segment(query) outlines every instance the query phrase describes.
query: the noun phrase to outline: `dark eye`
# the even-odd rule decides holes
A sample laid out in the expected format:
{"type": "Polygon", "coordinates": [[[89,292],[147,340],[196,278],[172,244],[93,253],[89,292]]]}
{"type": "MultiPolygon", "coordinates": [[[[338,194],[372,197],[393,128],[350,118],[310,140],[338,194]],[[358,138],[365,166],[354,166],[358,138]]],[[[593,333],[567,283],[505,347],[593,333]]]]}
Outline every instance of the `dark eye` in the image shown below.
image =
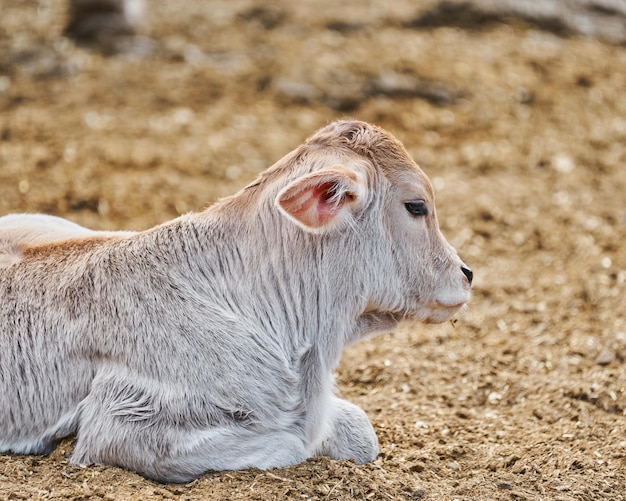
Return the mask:
{"type": "Polygon", "coordinates": [[[413,201],[411,202],[406,202],[405,207],[409,213],[413,216],[427,216],[429,211],[427,206],[424,201],[413,201]]]}

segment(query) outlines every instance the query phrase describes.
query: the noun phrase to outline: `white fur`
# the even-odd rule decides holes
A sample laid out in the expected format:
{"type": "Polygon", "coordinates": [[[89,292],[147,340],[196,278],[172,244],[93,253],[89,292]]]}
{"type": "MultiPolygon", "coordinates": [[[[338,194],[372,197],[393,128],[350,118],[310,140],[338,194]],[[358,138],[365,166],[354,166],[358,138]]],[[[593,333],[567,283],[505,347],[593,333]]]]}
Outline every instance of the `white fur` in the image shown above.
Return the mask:
{"type": "Polygon", "coordinates": [[[41,215],[13,215],[0,218],[0,452],[41,453],[52,451],[60,438],[75,433],[78,437],[71,460],[81,464],[99,463],[123,466],[160,481],[186,482],[209,470],[283,467],[317,454],[364,463],[377,457],[379,443],[363,410],[335,396],[333,373],[344,346],[368,334],[391,329],[404,317],[437,323],[448,319],[470,299],[469,282],[461,270],[463,264],[438,230],[431,185],[397,140],[381,129],[359,122],[337,122],[323,129],[240,192],[200,213],[190,214],[144,232],[94,232],[59,218],[41,215]],[[431,213],[418,218],[407,213],[405,201],[424,200],[431,213]]]}

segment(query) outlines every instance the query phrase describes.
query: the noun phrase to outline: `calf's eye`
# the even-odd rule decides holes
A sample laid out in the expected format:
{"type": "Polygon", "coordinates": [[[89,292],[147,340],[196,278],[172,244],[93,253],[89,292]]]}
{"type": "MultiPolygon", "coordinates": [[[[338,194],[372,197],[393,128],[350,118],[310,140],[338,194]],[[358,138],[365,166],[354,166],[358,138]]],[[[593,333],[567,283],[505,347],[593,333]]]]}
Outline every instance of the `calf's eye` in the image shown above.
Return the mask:
{"type": "Polygon", "coordinates": [[[428,216],[428,207],[424,201],[411,201],[404,204],[408,212],[413,216],[428,216]]]}

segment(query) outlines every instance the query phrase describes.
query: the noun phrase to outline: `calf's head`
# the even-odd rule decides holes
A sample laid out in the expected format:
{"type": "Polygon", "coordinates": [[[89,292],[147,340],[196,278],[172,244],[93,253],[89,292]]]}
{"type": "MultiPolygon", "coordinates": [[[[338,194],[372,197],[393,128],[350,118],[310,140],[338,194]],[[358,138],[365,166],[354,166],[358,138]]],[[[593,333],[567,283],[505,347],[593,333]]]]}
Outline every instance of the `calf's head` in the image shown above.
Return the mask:
{"type": "Polygon", "coordinates": [[[433,189],[427,177],[410,157],[401,143],[383,129],[362,122],[340,121],[321,129],[298,150],[267,173],[268,177],[283,177],[275,198],[275,206],[289,221],[288,230],[309,233],[312,240],[326,247],[325,251],[337,261],[335,268],[346,275],[337,279],[350,283],[354,296],[362,300],[362,311],[374,315],[386,315],[397,319],[412,318],[427,322],[442,322],[448,320],[469,300],[472,272],[461,260],[439,230],[433,189]]]}

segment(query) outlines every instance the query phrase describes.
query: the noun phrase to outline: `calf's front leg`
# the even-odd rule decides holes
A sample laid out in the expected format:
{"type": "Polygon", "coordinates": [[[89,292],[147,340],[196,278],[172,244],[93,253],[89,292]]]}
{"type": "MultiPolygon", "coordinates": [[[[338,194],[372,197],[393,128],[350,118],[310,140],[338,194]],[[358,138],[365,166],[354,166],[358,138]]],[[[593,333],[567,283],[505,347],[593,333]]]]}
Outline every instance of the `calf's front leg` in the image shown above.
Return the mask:
{"type": "Polygon", "coordinates": [[[378,440],[374,430],[368,418],[363,410],[357,406],[347,401],[337,397],[333,397],[329,428],[320,444],[315,451],[316,455],[328,456],[338,460],[354,459],[356,464],[361,464],[369,462],[375,459],[379,453],[378,440]]]}
{"type": "Polygon", "coordinates": [[[117,369],[116,373],[104,371],[94,379],[90,393],[79,405],[80,422],[75,447],[71,458],[72,462],[85,465],[94,463],[121,466],[157,481],[182,483],[190,481],[207,471],[236,470],[254,467],[264,469],[279,468],[297,464],[309,458],[302,437],[292,431],[271,427],[264,428],[260,422],[255,429],[217,420],[215,426],[195,427],[192,420],[175,419],[186,412],[176,397],[177,389],[159,381],[140,378],[117,369]]]}

